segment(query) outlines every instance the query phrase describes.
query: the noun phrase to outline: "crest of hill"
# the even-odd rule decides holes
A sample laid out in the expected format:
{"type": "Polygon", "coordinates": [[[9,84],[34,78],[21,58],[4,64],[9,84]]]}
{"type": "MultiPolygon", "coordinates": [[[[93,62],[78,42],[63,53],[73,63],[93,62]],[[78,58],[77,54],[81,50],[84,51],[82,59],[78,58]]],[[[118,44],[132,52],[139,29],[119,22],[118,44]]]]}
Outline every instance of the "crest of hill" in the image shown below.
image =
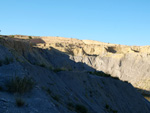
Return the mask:
{"type": "Polygon", "coordinates": [[[52,47],[68,54],[77,55],[102,55],[107,53],[110,54],[121,54],[123,55],[129,53],[143,53],[150,54],[150,46],[131,46],[116,44],[107,43],[91,40],[81,40],[73,38],[69,38],[49,36],[47,37],[33,36],[15,35],[13,35],[13,38],[19,39],[28,40],[36,45],[36,47],[48,49],[51,47],[52,47]]]}
{"type": "Polygon", "coordinates": [[[116,44],[106,43],[93,40],[81,40],[86,44],[90,44],[103,45],[109,45],[110,47],[110,45],[114,46],[116,44]]]}
{"type": "Polygon", "coordinates": [[[83,44],[83,41],[78,39],[72,38],[56,37],[41,37],[41,39],[42,39],[47,43],[64,43],[77,44],[78,43],[79,44],[83,44]]]}

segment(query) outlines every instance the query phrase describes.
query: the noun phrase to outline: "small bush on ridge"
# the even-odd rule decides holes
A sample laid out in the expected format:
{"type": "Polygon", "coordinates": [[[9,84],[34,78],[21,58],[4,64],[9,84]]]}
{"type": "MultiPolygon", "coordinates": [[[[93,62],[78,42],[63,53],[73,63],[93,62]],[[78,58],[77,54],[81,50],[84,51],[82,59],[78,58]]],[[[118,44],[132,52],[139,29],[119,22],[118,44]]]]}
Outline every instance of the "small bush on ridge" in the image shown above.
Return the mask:
{"type": "Polygon", "coordinates": [[[24,76],[23,78],[16,76],[12,78],[7,84],[8,90],[9,92],[18,93],[22,94],[23,93],[30,91],[33,87],[35,83],[34,82],[31,78],[32,77],[24,76]]]}
{"type": "Polygon", "coordinates": [[[31,35],[30,37],[29,35],[29,39],[32,39],[31,35]]]}

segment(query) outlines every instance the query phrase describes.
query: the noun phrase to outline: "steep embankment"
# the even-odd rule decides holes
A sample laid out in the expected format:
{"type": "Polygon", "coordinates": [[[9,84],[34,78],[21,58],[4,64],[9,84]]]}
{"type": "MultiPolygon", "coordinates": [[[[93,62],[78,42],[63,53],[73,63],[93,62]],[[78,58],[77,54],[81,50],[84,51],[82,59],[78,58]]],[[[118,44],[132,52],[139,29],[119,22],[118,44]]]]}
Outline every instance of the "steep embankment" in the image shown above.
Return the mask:
{"type": "MultiPolygon", "coordinates": [[[[144,99],[142,95],[137,92],[129,83],[121,81],[117,79],[109,77],[104,77],[108,75],[101,73],[97,75],[87,71],[93,71],[94,69],[83,62],[88,63],[90,57],[96,64],[96,59],[99,59],[100,56],[93,56],[87,55],[86,51],[83,48],[81,53],[82,55],[84,50],[84,56],[76,56],[72,51],[72,48],[80,49],[80,46],[88,46],[81,41],[81,44],[67,45],[66,44],[64,48],[63,42],[58,44],[52,43],[59,46],[56,50],[56,47],[49,44],[48,45],[44,43],[44,40],[36,39],[22,39],[18,39],[7,37],[2,36],[0,40],[0,104],[0,112],[5,113],[43,113],[47,112],[56,113],[73,113],[77,112],[82,113],[128,113],[150,113],[150,106],[149,102],[144,99]],[[9,80],[16,76],[23,77],[25,76],[32,77],[35,84],[31,91],[21,94],[9,92],[7,85],[9,80]],[[18,95],[24,103],[23,107],[18,107],[17,101],[18,95]],[[37,48],[35,44],[40,42],[44,44],[38,44],[42,48],[37,48]],[[62,53],[59,49],[61,44],[62,48],[66,53],[62,53]],[[80,59],[81,62],[76,62],[75,61],[80,59]],[[66,49],[70,47],[73,47],[66,51],[66,49]],[[74,55],[69,54],[74,54],[74,55]]],[[[92,61],[90,64],[94,66],[92,61]]],[[[78,42],[73,41],[74,44],[78,42]]],[[[22,88],[24,89],[25,85],[22,88]]]]}

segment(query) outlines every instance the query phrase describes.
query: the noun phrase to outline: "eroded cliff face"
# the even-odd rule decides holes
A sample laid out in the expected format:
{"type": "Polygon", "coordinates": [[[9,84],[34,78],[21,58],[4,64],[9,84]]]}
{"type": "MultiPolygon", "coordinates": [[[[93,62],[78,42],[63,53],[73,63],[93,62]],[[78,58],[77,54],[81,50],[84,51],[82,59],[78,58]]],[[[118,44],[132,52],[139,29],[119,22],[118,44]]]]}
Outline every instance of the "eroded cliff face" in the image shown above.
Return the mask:
{"type": "Polygon", "coordinates": [[[97,41],[85,40],[81,40],[69,38],[55,37],[42,37],[40,38],[46,42],[42,44],[40,43],[36,44],[37,47],[49,49],[52,47],[69,55],[70,55],[70,59],[75,60],[73,61],[85,63],[95,69],[107,73],[111,74],[112,76],[116,76],[120,78],[121,80],[130,82],[133,86],[141,89],[150,90],[150,83],[149,85],[150,77],[150,46],[131,46],[112,44],[99,42],[97,41]]]}
{"type": "Polygon", "coordinates": [[[135,86],[140,88],[141,87],[147,89],[148,87],[148,76],[147,72],[149,67],[148,61],[149,57],[149,49],[144,51],[142,47],[134,47],[117,45],[98,42],[92,41],[92,45],[90,41],[84,41],[76,39],[71,39],[59,37],[33,37],[17,35],[15,36],[0,36],[0,85],[3,90],[0,91],[0,112],[5,113],[40,113],[44,112],[61,113],[72,113],[79,112],[76,105],[84,106],[89,113],[128,113],[142,113],[140,112],[149,113],[150,111],[150,105],[148,101],[144,99],[142,95],[130,84],[110,77],[97,76],[89,73],[95,70],[100,70],[113,75],[111,76],[118,76],[121,80],[125,80],[131,82],[135,86]],[[20,97],[25,101],[26,105],[21,108],[18,108],[15,103],[16,93],[15,95],[8,92],[5,85],[6,81],[16,75],[21,77],[26,76],[30,76],[35,80],[36,84],[32,91],[25,94],[20,97]]]}

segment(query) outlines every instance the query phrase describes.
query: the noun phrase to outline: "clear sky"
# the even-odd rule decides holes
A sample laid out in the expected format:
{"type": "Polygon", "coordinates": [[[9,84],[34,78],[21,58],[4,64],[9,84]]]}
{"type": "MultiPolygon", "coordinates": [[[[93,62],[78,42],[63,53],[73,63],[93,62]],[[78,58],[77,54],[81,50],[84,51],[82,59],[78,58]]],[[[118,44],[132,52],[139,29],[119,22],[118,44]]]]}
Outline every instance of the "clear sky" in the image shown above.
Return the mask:
{"type": "Polygon", "coordinates": [[[119,44],[130,45],[150,45],[150,0],[0,0],[0,26],[1,34],[6,35],[19,34],[24,35],[47,36],[58,36],[72,38],[84,39],[97,40],[102,42],[106,42],[119,44]]]}

